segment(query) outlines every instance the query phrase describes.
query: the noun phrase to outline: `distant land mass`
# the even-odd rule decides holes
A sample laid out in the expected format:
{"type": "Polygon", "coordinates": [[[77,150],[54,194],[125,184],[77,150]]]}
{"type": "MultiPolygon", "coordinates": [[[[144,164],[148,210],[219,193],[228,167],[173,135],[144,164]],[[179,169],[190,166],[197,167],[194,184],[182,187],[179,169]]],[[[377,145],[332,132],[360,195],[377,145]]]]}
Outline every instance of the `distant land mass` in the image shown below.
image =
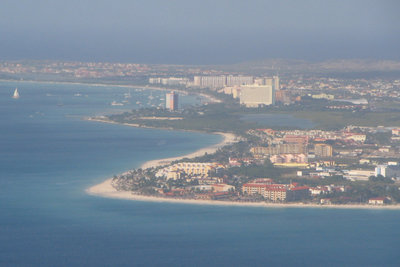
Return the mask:
{"type": "Polygon", "coordinates": [[[392,60],[358,59],[337,59],[322,61],[313,61],[286,59],[265,59],[263,60],[251,61],[233,64],[223,65],[187,65],[165,64],[129,63],[109,62],[90,62],[68,61],[40,60],[30,60],[0,61],[0,79],[13,80],[57,81],[80,82],[97,82],[127,84],[147,84],[148,78],[156,75],[162,77],[188,77],[196,75],[222,75],[226,74],[239,75],[254,75],[259,76],[282,75],[301,75],[324,76],[348,78],[362,78],[381,77],[397,78],[400,74],[400,61],[392,60]]]}
{"type": "Polygon", "coordinates": [[[246,71],[254,73],[273,72],[289,73],[298,72],[313,72],[318,73],[341,72],[387,72],[400,71],[400,61],[390,60],[362,59],[335,59],[323,61],[312,61],[288,59],[266,59],[262,60],[250,61],[235,64],[218,66],[219,68],[231,71],[248,70],[246,71]]]}

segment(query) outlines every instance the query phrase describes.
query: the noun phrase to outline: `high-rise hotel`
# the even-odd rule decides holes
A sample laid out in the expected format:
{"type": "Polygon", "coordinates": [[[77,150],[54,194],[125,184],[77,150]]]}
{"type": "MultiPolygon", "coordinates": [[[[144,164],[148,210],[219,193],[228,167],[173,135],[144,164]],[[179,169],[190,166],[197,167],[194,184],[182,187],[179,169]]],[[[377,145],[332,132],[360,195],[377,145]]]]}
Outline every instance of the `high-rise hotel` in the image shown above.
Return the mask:
{"type": "Polygon", "coordinates": [[[261,85],[255,84],[253,85],[244,85],[240,87],[240,104],[244,105],[247,107],[258,107],[262,105],[271,105],[275,104],[275,91],[273,85],[261,85]]]}
{"type": "Polygon", "coordinates": [[[172,111],[174,111],[178,109],[178,94],[176,94],[173,90],[171,93],[167,93],[166,96],[166,109],[168,109],[172,111]]]}

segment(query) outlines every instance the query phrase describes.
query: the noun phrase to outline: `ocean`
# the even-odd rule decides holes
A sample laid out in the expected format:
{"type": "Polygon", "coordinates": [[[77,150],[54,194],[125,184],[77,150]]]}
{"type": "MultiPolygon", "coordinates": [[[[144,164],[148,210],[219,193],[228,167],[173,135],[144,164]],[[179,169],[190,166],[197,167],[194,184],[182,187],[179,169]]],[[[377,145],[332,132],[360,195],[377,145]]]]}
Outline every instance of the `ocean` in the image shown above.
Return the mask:
{"type": "MultiPolygon", "coordinates": [[[[400,266],[400,260],[398,238],[400,234],[400,210],[342,210],[338,209],[235,207],[163,203],[154,203],[104,198],[86,195],[85,189],[114,175],[136,167],[148,160],[186,154],[221,141],[221,136],[199,133],[137,128],[87,121],[82,117],[120,112],[143,105],[158,105],[163,102],[165,92],[131,89],[131,103],[123,106],[110,106],[111,101],[123,101],[128,89],[120,87],[2,81],[0,88],[0,266],[400,266]],[[20,93],[20,99],[12,99],[11,95],[17,86],[20,93]]],[[[197,97],[188,95],[180,98],[183,104],[195,104],[200,101],[197,97]]]]}

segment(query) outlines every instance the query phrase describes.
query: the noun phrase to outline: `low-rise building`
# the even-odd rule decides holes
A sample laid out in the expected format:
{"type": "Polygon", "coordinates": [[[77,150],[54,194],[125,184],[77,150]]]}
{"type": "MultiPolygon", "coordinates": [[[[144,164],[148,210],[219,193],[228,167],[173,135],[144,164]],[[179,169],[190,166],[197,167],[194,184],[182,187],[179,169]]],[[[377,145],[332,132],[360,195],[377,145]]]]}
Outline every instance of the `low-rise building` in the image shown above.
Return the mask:
{"type": "Polygon", "coordinates": [[[232,185],[224,184],[215,184],[211,185],[213,193],[214,192],[225,192],[234,191],[235,189],[236,188],[232,185]]]}
{"type": "Polygon", "coordinates": [[[321,198],[320,200],[320,204],[327,205],[333,204],[332,203],[332,202],[330,198],[321,198]]]}
{"type": "Polygon", "coordinates": [[[370,176],[374,176],[375,172],[374,171],[366,170],[350,170],[348,171],[344,171],[345,173],[344,178],[353,181],[368,181],[370,176]]]}
{"type": "Polygon", "coordinates": [[[186,174],[192,176],[197,176],[208,177],[210,171],[215,169],[218,165],[215,163],[209,163],[189,162],[183,162],[172,165],[169,170],[175,172],[178,171],[182,171],[186,174]]]}
{"type": "Polygon", "coordinates": [[[365,134],[361,134],[357,133],[346,132],[345,134],[344,132],[345,139],[350,140],[352,140],[360,143],[364,143],[366,140],[366,136],[365,134]]]}
{"type": "Polygon", "coordinates": [[[368,202],[368,204],[375,205],[382,205],[386,203],[387,201],[388,200],[384,197],[378,197],[374,198],[370,198],[368,202]]]}
{"type": "Polygon", "coordinates": [[[243,185],[242,190],[243,193],[249,195],[259,195],[270,201],[277,202],[292,201],[296,201],[307,198],[309,195],[309,187],[304,187],[306,186],[299,187],[294,184],[264,184],[252,183],[248,183],[243,185]]]}

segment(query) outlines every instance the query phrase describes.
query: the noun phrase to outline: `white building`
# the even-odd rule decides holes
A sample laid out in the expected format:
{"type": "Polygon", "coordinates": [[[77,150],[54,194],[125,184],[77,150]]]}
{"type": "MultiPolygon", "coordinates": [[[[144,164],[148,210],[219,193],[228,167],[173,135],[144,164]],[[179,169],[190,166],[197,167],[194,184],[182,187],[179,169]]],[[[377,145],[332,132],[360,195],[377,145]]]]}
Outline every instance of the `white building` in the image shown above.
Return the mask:
{"type": "Polygon", "coordinates": [[[194,81],[193,85],[196,86],[201,87],[218,88],[222,88],[226,86],[230,87],[231,86],[236,86],[248,84],[253,84],[254,80],[253,76],[244,76],[238,75],[240,76],[227,75],[229,76],[223,75],[219,75],[221,76],[194,76],[194,81]]]}
{"type": "Polygon", "coordinates": [[[226,86],[226,76],[222,75],[220,76],[195,76],[194,79],[194,86],[203,87],[218,88],[222,88],[226,86]]]}
{"type": "Polygon", "coordinates": [[[246,106],[247,107],[257,107],[261,105],[271,105],[275,104],[275,94],[274,89],[272,85],[260,85],[255,84],[251,85],[245,85],[241,86],[240,93],[240,104],[242,104],[246,106]]]}
{"type": "Polygon", "coordinates": [[[348,171],[344,171],[345,173],[344,178],[353,181],[368,181],[370,176],[374,176],[375,172],[374,171],[364,170],[350,170],[348,171]]]}
{"type": "Polygon", "coordinates": [[[166,78],[158,77],[152,77],[154,78],[149,78],[149,82],[150,84],[154,84],[173,85],[186,85],[189,83],[189,79],[188,78],[176,77],[170,77],[166,78]]]}
{"type": "Polygon", "coordinates": [[[375,169],[375,176],[381,175],[387,178],[396,178],[400,177],[400,166],[398,165],[378,165],[375,169]]]}
{"type": "Polygon", "coordinates": [[[236,76],[230,75],[226,77],[226,86],[235,86],[252,84],[254,83],[254,79],[253,76],[236,76]]]}

